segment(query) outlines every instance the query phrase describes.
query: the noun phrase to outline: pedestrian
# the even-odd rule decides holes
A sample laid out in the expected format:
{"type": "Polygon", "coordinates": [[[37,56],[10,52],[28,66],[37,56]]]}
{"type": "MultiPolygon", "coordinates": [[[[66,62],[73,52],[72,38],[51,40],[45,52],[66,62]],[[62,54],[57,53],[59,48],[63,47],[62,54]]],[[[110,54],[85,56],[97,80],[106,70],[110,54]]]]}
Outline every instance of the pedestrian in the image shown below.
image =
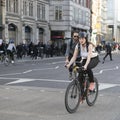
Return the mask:
{"type": "MultiPolygon", "coordinates": [[[[68,64],[72,57],[74,52],[75,47],[77,44],[79,40],[78,37],[79,39],[78,34],[78,32],[74,31],[72,35],[72,36],[71,40],[70,38],[67,44],[67,46],[65,56],[65,64],[68,64]]],[[[72,80],[72,69],[70,66],[69,71],[69,79],[72,80]]],[[[71,66],[72,66],[72,65],[71,64],[71,66]]]]}
{"type": "Polygon", "coordinates": [[[0,54],[5,54],[6,48],[5,49],[5,44],[1,38],[0,41],[0,54]]]}
{"type": "Polygon", "coordinates": [[[104,63],[107,56],[109,55],[110,59],[110,61],[114,60],[112,58],[112,49],[110,45],[110,43],[107,43],[105,47],[105,51],[106,53],[104,57],[103,58],[103,62],[101,63],[104,63]]]}

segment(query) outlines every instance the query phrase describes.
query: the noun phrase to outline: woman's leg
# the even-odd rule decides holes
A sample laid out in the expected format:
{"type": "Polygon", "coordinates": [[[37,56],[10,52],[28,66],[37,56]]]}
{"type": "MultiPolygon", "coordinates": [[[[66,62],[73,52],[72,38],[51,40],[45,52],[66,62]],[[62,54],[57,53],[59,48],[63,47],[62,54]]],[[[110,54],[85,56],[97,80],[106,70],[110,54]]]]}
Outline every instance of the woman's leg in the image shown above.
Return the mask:
{"type": "Polygon", "coordinates": [[[92,90],[94,90],[94,80],[93,71],[90,69],[87,70],[87,71],[90,83],[89,89],[92,90]]]}
{"type": "MultiPolygon", "coordinates": [[[[94,89],[94,79],[93,72],[91,68],[87,68],[87,70],[86,70],[88,75],[90,84],[89,89],[92,90],[94,89]]],[[[82,65],[85,65],[86,61],[87,60],[83,60],[82,65]]]]}

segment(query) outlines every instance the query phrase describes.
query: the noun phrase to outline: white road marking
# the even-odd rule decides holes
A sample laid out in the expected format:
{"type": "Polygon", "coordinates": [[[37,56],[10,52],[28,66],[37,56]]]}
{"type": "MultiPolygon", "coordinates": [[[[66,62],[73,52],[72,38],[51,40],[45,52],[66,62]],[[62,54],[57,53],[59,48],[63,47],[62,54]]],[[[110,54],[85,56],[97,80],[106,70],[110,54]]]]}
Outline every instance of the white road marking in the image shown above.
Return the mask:
{"type": "MultiPolygon", "coordinates": [[[[71,81],[60,80],[46,79],[31,79],[21,78],[17,80],[12,82],[6,83],[6,85],[11,84],[21,83],[25,82],[34,81],[38,81],[51,82],[59,82],[63,83],[61,82],[66,83],[71,81]]],[[[9,78],[8,77],[8,79],[9,79],[9,78]]],[[[16,79],[17,79],[17,78],[16,77],[16,79]]]]}
{"type": "Polygon", "coordinates": [[[8,76],[12,75],[25,74],[33,71],[46,70],[51,70],[58,69],[60,67],[58,66],[57,66],[53,68],[49,68],[39,69],[33,69],[29,70],[19,73],[15,73],[5,74],[1,74],[0,76],[8,76]]]}
{"type": "MultiPolygon", "coordinates": [[[[33,81],[37,81],[52,82],[56,82],[67,83],[71,81],[60,80],[46,79],[35,79],[23,78],[10,78],[0,77],[0,79],[11,79],[16,81],[10,82],[5,84],[7,85],[12,84],[14,84],[21,83],[33,81]],[[17,80],[15,79],[19,79],[17,80]]],[[[36,69],[28,70],[20,73],[16,73],[6,74],[1,74],[0,76],[7,76],[12,75],[25,74],[33,71],[42,70],[57,69],[60,67],[58,66],[57,66],[53,68],[36,69]]],[[[99,88],[100,90],[109,88],[117,86],[120,86],[120,84],[114,84],[100,83],[99,88]]],[[[98,73],[93,73],[96,75],[101,74],[105,71],[107,71],[116,70],[120,68],[117,66],[114,68],[100,70],[98,73]]]]}
{"type": "Polygon", "coordinates": [[[94,73],[94,75],[98,75],[104,73],[102,72],[107,71],[118,70],[120,68],[117,66],[114,68],[104,69],[99,71],[98,73],[94,73]]]}
{"type": "MultiPolygon", "coordinates": [[[[46,79],[27,79],[23,78],[12,82],[6,83],[6,85],[14,84],[28,82],[33,81],[37,81],[50,82],[54,82],[67,83],[72,82],[70,81],[60,80],[46,79]]],[[[113,87],[118,86],[120,86],[119,84],[115,84],[105,83],[99,83],[99,90],[101,90],[113,87]]]]}
{"type": "Polygon", "coordinates": [[[52,70],[57,69],[60,67],[58,66],[57,66],[53,68],[49,68],[39,69],[34,69],[31,71],[35,71],[44,70],[49,70],[54,69],[52,70]]]}
{"type": "Polygon", "coordinates": [[[11,73],[9,74],[1,74],[0,76],[7,76],[14,75],[23,74],[21,73],[11,73]]]}
{"type": "Polygon", "coordinates": [[[34,79],[21,79],[11,82],[7,83],[7,85],[12,84],[22,83],[27,82],[34,81],[34,79]]]}
{"type": "Polygon", "coordinates": [[[23,74],[27,73],[32,72],[32,70],[28,70],[28,71],[23,72],[23,74]]]}
{"type": "MultiPolygon", "coordinates": [[[[0,76],[8,76],[13,75],[24,74],[34,71],[47,70],[54,70],[59,68],[59,66],[55,66],[57,67],[49,68],[37,69],[33,69],[29,70],[19,73],[15,73],[5,74],[1,74],[0,76]]],[[[116,70],[120,68],[117,66],[115,68],[105,69],[101,70],[97,73],[94,73],[94,75],[98,75],[104,73],[102,72],[107,71],[116,70]]]]}

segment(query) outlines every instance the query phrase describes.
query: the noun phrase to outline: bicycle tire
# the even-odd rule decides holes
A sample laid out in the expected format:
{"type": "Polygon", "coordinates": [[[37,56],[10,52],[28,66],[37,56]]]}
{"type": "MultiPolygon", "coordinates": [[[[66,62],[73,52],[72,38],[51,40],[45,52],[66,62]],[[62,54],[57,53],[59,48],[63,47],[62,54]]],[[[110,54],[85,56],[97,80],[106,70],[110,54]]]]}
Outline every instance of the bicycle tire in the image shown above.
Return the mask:
{"type": "Polygon", "coordinates": [[[81,96],[80,92],[81,94],[80,89],[79,83],[75,80],[73,80],[68,86],[65,93],[65,105],[66,109],[69,113],[73,113],[76,112],[77,109],[80,103],[80,96],[81,96]],[[72,106],[70,102],[71,99],[71,102],[74,102],[75,99],[75,104],[72,106]]]}
{"type": "MultiPolygon", "coordinates": [[[[95,87],[93,91],[90,91],[88,90],[87,95],[86,95],[86,102],[89,106],[93,106],[95,103],[98,96],[98,82],[96,78],[94,78],[95,87]]],[[[88,84],[87,86],[89,86],[88,84]]],[[[88,87],[87,88],[88,89],[88,87]]],[[[88,83],[89,84],[89,83],[88,83]]]]}

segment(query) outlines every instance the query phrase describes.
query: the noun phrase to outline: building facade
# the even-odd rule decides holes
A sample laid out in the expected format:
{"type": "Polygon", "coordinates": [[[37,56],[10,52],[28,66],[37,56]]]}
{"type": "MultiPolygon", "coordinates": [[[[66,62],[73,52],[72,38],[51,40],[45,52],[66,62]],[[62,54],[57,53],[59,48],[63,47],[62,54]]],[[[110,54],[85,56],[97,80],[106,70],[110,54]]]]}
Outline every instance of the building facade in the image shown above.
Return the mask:
{"type": "Polygon", "coordinates": [[[25,43],[29,44],[32,40],[35,44],[39,42],[40,41],[44,43],[47,43],[47,41],[51,40],[57,44],[57,46],[61,46],[62,43],[65,42],[65,38],[71,38],[71,33],[74,31],[85,31],[89,33],[90,27],[91,26],[90,21],[91,14],[90,9],[90,0],[3,0],[5,1],[5,5],[3,10],[2,13],[4,17],[2,24],[4,27],[3,34],[2,36],[8,43],[10,39],[14,40],[16,45],[22,42],[25,43]]]}
{"type": "Polygon", "coordinates": [[[16,45],[22,42],[29,44],[31,41],[35,43],[35,44],[39,42],[40,41],[44,43],[49,39],[50,39],[49,21],[49,4],[48,0],[6,0],[5,4],[5,8],[4,17],[5,15],[4,24],[5,22],[4,35],[5,39],[7,42],[11,39],[14,40],[16,45]]]}
{"type": "Polygon", "coordinates": [[[4,25],[4,14],[3,14],[5,10],[5,0],[0,0],[0,39],[4,38],[3,37],[3,33],[4,25]]]}
{"type": "Polygon", "coordinates": [[[59,47],[63,42],[63,40],[67,38],[71,38],[71,33],[74,31],[84,31],[88,32],[90,29],[90,0],[50,0],[50,22],[51,36],[51,40],[55,42],[59,47]]]}
{"type": "Polygon", "coordinates": [[[110,41],[114,41],[113,40],[116,42],[120,42],[120,20],[119,15],[120,17],[119,13],[120,9],[119,10],[120,1],[118,0],[107,0],[107,24],[106,22],[107,26],[107,32],[106,39],[110,41]]]}
{"type": "Polygon", "coordinates": [[[106,7],[107,3],[107,0],[92,0],[92,26],[93,34],[97,34],[93,36],[96,37],[96,44],[101,44],[101,42],[105,40],[105,37],[107,33],[106,27],[107,28],[106,22],[107,18],[107,11],[106,7]]]}

